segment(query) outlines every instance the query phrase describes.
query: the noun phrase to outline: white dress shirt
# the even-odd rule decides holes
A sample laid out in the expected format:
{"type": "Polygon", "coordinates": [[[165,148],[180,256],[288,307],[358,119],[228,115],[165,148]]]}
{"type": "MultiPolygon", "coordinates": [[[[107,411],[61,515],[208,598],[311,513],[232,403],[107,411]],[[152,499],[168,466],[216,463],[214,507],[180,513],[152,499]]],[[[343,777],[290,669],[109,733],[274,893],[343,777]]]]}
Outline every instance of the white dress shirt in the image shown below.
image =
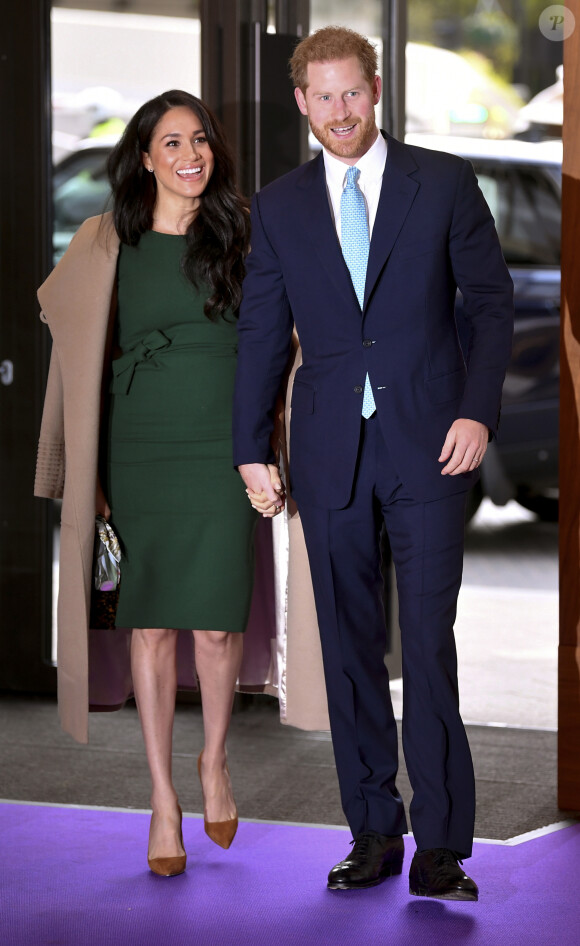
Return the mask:
{"type": "MultiPolygon", "coordinates": [[[[387,143],[380,132],[376,140],[368,151],[357,161],[355,166],[361,171],[357,182],[363,194],[365,201],[369,226],[369,237],[371,237],[376,216],[382,183],[382,179],[387,156],[387,143]]],[[[341,240],[341,197],[346,181],[346,173],[348,166],[323,148],[327,191],[330,205],[339,241],[341,240]]]]}

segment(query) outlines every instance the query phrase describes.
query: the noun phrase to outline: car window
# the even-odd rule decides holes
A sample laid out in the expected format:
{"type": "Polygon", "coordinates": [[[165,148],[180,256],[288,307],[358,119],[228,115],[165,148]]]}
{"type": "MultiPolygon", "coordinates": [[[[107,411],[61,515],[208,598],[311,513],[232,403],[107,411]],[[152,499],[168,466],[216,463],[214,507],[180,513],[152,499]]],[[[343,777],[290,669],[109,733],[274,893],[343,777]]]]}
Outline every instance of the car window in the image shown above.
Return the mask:
{"type": "Polygon", "coordinates": [[[513,266],[558,266],[560,261],[560,241],[561,217],[560,196],[553,177],[541,167],[528,166],[524,167],[507,163],[500,166],[473,161],[480,186],[493,214],[506,262],[513,266]]]}
{"type": "Polygon", "coordinates": [[[55,229],[67,229],[76,230],[87,217],[102,213],[110,192],[106,171],[106,153],[99,152],[95,153],[79,153],[78,160],[70,163],[55,176],[53,198],[55,229]]]}
{"type": "Polygon", "coordinates": [[[55,168],[53,178],[53,213],[54,217],[53,236],[53,264],[57,263],[64,253],[74,233],[86,218],[103,213],[107,207],[110,191],[106,170],[106,164],[110,148],[98,148],[92,149],[84,149],[66,158],[55,168]]]}

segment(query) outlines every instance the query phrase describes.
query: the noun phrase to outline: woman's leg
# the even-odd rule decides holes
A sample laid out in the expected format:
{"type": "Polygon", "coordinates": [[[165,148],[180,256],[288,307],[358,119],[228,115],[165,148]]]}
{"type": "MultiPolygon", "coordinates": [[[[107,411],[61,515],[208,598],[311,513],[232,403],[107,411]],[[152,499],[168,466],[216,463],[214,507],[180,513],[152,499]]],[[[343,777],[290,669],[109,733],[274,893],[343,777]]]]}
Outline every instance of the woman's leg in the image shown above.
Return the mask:
{"type": "Polygon", "coordinates": [[[172,737],[177,683],[176,666],[177,631],[172,629],[149,628],[145,629],[135,628],[132,633],[131,652],[132,674],[135,694],[152,782],[151,804],[153,811],[149,841],[149,858],[172,857],[184,853],[180,838],[180,820],[177,795],[172,782],[172,737]]]}
{"type": "Polygon", "coordinates": [[[208,822],[226,821],[236,817],[236,808],[226,764],[226,738],[231,717],[235,686],[239,673],[243,649],[243,634],[195,630],[194,634],[196,667],[201,687],[205,743],[202,760],[202,774],[205,803],[205,817],[208,822]]]}

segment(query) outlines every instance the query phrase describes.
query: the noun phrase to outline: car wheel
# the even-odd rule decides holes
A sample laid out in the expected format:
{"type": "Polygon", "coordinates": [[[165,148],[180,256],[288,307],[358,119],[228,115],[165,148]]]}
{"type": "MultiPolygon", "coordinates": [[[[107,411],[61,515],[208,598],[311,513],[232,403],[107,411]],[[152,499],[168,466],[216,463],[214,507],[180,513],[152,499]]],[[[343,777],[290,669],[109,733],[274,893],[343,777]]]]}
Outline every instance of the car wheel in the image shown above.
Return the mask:
{"type": "Polygon", "coordinates": [[[541,521],[546,522],[558,522],[559,501],[558,497],[553,495],[534,493],[525,488],[519,488],[516,495],[517,502],[523,507],[536,514],[541,521]]]}
{"type": "Polygon", "coordinates": [[[481,483],[479,480],[472,489],[467,493],[467,500],[465,518],[466,523],[470,522],[475,515],[483,499],[483,492],[481,483]]]}

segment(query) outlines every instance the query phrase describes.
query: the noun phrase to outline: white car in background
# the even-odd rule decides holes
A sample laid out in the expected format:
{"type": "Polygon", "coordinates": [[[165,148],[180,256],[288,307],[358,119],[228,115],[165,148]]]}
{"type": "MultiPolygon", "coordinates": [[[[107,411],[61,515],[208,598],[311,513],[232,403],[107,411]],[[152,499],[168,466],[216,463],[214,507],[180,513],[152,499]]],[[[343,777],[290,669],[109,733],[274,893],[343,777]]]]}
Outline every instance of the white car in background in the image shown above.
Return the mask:
{"type": "Polygon", "coordinates": [[[107,207],[110,191],[106,167],[107,159],[119,136],[89,138],[77,142],[75,150],[68,154],[55,165],[53,173],[53,262],[56,263],[64,253],[74,234],[83,221],[89,217],[102,213],[107,207]]]}

